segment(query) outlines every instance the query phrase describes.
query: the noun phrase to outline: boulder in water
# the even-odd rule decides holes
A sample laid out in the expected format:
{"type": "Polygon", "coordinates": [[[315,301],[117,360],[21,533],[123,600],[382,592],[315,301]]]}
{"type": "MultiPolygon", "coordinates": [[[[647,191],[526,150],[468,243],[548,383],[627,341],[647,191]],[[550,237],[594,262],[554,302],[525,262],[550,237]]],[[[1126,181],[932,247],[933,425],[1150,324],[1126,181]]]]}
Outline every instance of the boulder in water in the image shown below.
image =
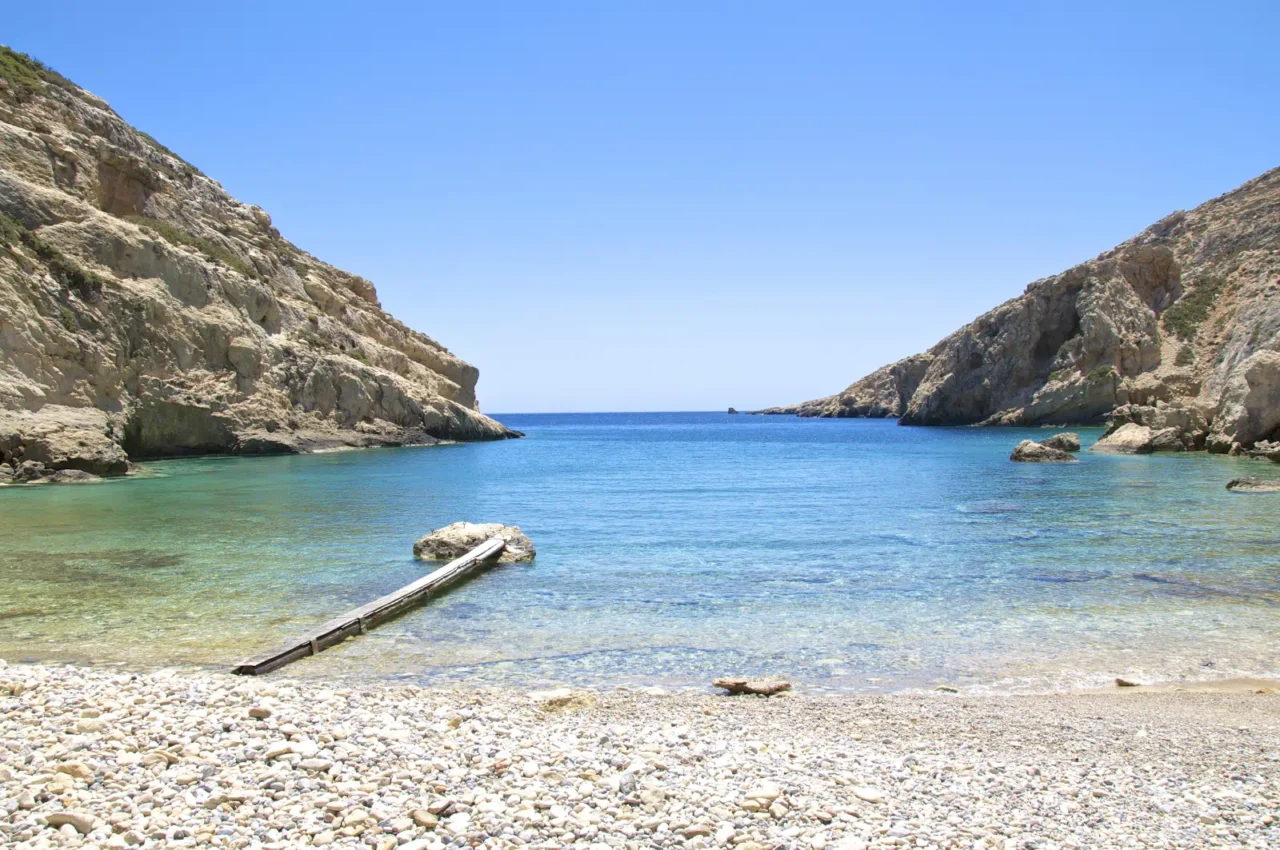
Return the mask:
{"type": "Polygon", "coordinates": [[[1081,444],[1078,434],[1071,432],[1062,432],[1039,442],[1039,445],[1067,452],[1076,452],[1080,450],[1081,444]]]}
{"type": "Polygon", "coordinates": [[[1023,440],[1014,450],[1010,456],[1010,460],[1018,462],[1048,463],[1071,462],[1077,462],[1074,457],[1066,451],[1029,440],[1023,440]]]}
{"type": "Polygon", "coordinates": [[[1153,439],[1154,433],[1150,427],[1131,422],[1127,422],[1106,435],[1091,447],[1091,451],[1111,453],[1130,454],[1146,454],[1154,451],[1153,439]]]}
{"type": "Polygon", "coordinates": [[[525,563],[533,560],[536,553],[531,540],[517,527],[494,523],[479,524],[466,522],[458,522],[433,531],[415,542],[413,549],[416,558],[428,561],[450,561],[462,556],[492,537],[504,537],[508,544],[497,559],[496,563],[525,563]]]}

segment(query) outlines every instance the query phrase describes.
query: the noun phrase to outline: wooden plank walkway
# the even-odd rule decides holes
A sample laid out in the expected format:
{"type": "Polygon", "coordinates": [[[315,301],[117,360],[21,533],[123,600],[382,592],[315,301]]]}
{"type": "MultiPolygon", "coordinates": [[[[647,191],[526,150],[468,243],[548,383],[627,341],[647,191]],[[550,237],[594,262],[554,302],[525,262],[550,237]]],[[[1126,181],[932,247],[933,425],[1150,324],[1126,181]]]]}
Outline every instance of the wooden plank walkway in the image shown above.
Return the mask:
{"type": "Polygon", "coordinates": [[[241,662],[232,669],[233,673],[243,675],[261,675],[304,657],[315,655],[351,636],[361,634],[377,624],[397,616],[440,590],[486,565],[505,549],[506,539],[494,536],[461,557],[408,585],[365,605],[332,619],[286,646],[241,662]]]}

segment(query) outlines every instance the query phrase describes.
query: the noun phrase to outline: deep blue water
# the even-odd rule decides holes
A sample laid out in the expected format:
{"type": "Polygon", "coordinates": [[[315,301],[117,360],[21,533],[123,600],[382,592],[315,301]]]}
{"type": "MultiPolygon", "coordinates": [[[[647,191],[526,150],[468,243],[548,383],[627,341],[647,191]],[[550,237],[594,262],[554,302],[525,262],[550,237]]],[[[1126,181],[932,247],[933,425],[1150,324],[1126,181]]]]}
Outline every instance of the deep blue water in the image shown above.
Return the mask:
{"type": "Polygon", "coordinates": [[[411,555],[411,542],[429,529],[462,519],[520,524],[540,553],[534,565],[501,567],[365,637],[288,668],[288,675],[330,678],[399,677],[438,682],[693,685],[732,673],[782,674],[810,689],[885,690],[949,684],[1006,689],[1040,689],[1102,683],[1117,675],[1154,679],[1280,674],[1280,496],[1229,494],[1223,484],[1239,474],[1280,476],[1271,464],[1199,455],[1127,457],[1082,453],[1076,465],[1027,465],[1006,460],[1018,440],[1051,433],[1040,429],[903,428],[891,422],[685,414],[499,415],[528,438],[499,443],[261,458],[218,458],[154,463],[146,477],[78,487],[8,488],[0,492],[0,658],[225,665],[410,581],[426,571],[411,555]]]}

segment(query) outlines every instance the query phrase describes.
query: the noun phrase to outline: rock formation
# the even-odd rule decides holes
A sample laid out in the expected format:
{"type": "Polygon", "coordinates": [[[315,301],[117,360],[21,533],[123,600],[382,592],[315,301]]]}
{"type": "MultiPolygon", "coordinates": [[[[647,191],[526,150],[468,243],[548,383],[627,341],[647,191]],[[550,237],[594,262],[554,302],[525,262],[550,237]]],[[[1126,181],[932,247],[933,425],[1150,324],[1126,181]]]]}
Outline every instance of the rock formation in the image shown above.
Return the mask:
{"type": "Polygon", "coordinates": [[[876,370],[835,396],[760,412],[829,417],[898,417],[903,424],[1109,424],[1113,432],[1131,423],[1153,430],[1153,450],[1241,451],[1280,433],[1280,218],[1280,169],[1275,169],[1189,212],[1175,212],[1123,244],[1063,273],[1031,283],[1024,293],[981,316],[923,353],[876,370]]]}
{"type": "Polygon", "coordinates": [[[1280,481],[1259,479],[1255,477],[1243,477],[1230,480],[1226,486],[1227,490],[1235,492],[1280,492],[1280,481]]]}
{"type": "Polygon", "coordinates": [[[1024,440],[1016,446],[1010,456],[1010,460],[1018,462],[1048,463],[1061,462],[1076,462],[1076,458],[1065,450],[1049,445],[1048,441],[1038,442],[1030,440],[1024,440]]]}
{"type": "Polygon", "coordinates": [[[1090,451],[1104,453],[1143,454],[1155,451],[1153,430],[1148,426],[1132,422],[1125,422],[1110,430],[1091,447],[1090,451]]]}
{"type": "Polygon", "coordinates": [[[220,185],[117,115],[105,102],[24,55],[0,47],[0,466],[39,461],[47,469],[76,469],[97,475],[122,473],[129,458],[220,452],[297,452],[321,447],[411,444],[517,436],[479,412],[474,391],[479,372],[433,340],[382,312],[372,283],[321,262],[284,239],[263,210],[234,200],[220,185]]]}
{"type": "Polygon", "coordinates": [[[527,563],[534,559],[536,551],[530,539],[516,526],[508,526],[497,523],[480,524],[464,522],[458,522],[431,532],[414,543],[413,552],[417,559],[431,561],[450,561],[460,557],[493,537],[504,537],[508,542],[495,563],[527,563]]]}
{"type": "Polygon", "coordinates": [[[769,679],[752,679],[744,677],[727,677],[714,679],[712,686],[726,690],[729,695],[740,695],[745,694],[771,696],[791,690],[791,685],[788,681],[769,679]]]}
{"type": "Polygon", "coordinates": [[[1066,452],[1078,452],[1081,447],[1081,442],[1078,434],[1071,432],[1062,432],[1039,442],[1040,445],[1060,450],[1066,452]]]}

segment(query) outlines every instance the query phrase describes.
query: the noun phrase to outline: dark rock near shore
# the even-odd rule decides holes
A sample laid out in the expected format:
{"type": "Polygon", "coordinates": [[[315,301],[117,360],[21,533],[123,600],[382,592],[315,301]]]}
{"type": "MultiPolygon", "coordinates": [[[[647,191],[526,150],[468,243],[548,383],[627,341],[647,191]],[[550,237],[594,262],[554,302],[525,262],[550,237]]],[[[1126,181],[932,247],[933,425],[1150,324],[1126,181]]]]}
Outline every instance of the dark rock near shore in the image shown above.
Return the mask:
{"type": "Polygon", "coordinates": [[[1011,461],[1022,462],[1043,463],[1078,462],[1071,454],[1063,450],[1029,440],[1023,440],[1014,450],[1010,456],[1011,461]]]}
{"type": "Polygon", "coordinates": [[[1280,492],[1280,480],[1266,480],[1253,477],[1243,477],[1234,479],[1227,483],[1226,489],[1235,492],[1280,492]]]}
{"type": "Polygon", "coordinates": [[[1078,434],[1071,432],[1064,432],[1052,436],[1045,440],[1039,441],[1039,445],[1067,452],[1076,452],[1080,450],[1081,444],[1078,434]]]}

